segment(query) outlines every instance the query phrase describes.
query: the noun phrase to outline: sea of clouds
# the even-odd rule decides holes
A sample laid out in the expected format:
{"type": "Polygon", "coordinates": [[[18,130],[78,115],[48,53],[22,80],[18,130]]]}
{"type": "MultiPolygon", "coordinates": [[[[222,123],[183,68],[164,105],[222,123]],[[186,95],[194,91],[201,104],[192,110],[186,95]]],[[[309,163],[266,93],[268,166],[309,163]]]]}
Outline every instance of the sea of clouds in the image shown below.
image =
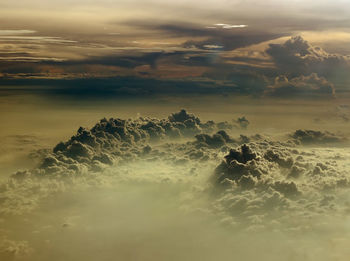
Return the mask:
{"type": "Polygon", "coordinates": [[[255,135],[243,135],[245,129],[249,127],[249,121],[244,117],[228,122],[203,121],[182,109],[164,119],[141,117],[134,119],[101,119],[92,129],[79,128],[76,134],[67,141],[58,143],[51,151],[38,153],[41,162],[36,168],[18,171],[0,185],[0,260],[222,260],[227,259],[256,260],[347,260],[350,230],[350,201],[349,150],[347,137],[329,132],[298,129],[278,138],[260,133],[255,135]]]}

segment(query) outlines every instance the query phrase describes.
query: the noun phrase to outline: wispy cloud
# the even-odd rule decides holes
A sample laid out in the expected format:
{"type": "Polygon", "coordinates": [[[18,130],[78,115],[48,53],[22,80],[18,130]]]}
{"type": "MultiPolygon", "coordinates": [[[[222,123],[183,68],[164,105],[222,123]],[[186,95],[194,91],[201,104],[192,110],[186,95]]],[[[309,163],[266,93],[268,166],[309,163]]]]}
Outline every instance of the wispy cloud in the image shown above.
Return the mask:
{"type": "Polygon", "coordinates": [[[57,43],[76,43],[77,41],[63,39],[60,37],[41,36],[30,36],[6,35],[5,36],[0,34],[0,39],[6,41],[19,41],[38,42],[57,43]]]}
{"type": "Polygon", "coordinates": [[[204,45],[203,47],[206,49],[215,49],[213,50],[217,49],[221,49],[224,47],[220,45],[204,45]]]}
{"type": "Polygon", "coordinates": [[[0,57],[0,63],[1,61],[14,62],[62,62],[66,60],[52,57],[34,57],[22,56],[19,56],[15,57],[0,57]]]}
{"type": "Polygon", "coordinates": [[[0,36],[7,36],[22,35],[36,33],[36,31],[32,30],[0,30],[0,36]]]}
{"type": "Polygon", "coordinates": [[[237,25],[227,24],[219,23],[217,24],[213,24],[215,25],[209,28],[219,28],[217,27],[224,29],[242,28],[248,27],[248,25],[240,24],[242,25],[237,25]]]}

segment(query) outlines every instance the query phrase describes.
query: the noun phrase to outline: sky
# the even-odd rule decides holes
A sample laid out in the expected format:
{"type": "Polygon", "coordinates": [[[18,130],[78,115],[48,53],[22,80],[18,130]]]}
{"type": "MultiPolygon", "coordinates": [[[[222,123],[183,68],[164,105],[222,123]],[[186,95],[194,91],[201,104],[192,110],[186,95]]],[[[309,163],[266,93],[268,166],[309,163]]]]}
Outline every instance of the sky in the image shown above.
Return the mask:
{"type": "Polygon", "coordinates": [[[345,261],[349,260],[350,218],[350,0],[179,0],[175,1],[165,0],[0,0],[0,260],[9,261],[97,261],[163,261],[232,260],[255,261],[345,261]]]}
{"type": "Polygon", "coordinates": [[[348,91],[350,26],[348,1],[262,1],[200,1],[141,1],[26,1],[16,2],[4,0],[0,5],[1,24],[0,29],[0,80],[3,86],[54,86],[64,92],[94,95],[98,94],[142,96],[157,93],[213,93],[224,94],[231,93],[263,97],[267,96],[282,97],[323,97],[330,98],[348,91]]]}

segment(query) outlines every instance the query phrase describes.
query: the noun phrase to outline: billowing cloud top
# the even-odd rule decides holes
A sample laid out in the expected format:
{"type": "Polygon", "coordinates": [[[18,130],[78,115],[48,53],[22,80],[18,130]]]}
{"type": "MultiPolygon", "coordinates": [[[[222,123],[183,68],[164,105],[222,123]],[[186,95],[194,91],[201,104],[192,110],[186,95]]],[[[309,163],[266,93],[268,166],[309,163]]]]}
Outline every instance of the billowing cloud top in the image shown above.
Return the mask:
{"type": "MultiPolygon", "coordinates": [[[[298,246],[300,236],[309,243],[315,239],[309,236],[319,234],[328,239],[336,231],[334,224],[337,220],[340,227],[346,227],[349,208],[346,198],[350,187],[348,164],[349,149],[347,139],[341,135],[323,131],[299,129],[277,140],[258,135],[250,136],[240,135],[249,125],[249,121],[244,117],[228,122],[204,121],[183,109],[162,119],[143,117],[135,119],[103,118],[90,129],[80,127],[70,139],[59,143],[50,151],[43,152],[39,165],[30,170],[19,170],[6,181],[0,184],[0,228],[3,234],[0,238],[0,257],[6,260],[42,260],[54,250],[53,260],[60,260],[62,253],[58,250],[65,245],[65,240],[57,240],[63,235],[74,233],[77,240],[72,248],[65,249],[64,254],[70,256],[75,254],[79,256],[86,252],[75,247],[83,242],[86,229],[94,239],[101,234],[107,239],[102,244],[116,243],[110,236],[117,234],[122,241],[128,238],[116,224],[126,225],[131,232],[139,222],[144,230],[148,214],[136,215],[139,207],[146,208],[148,213],[152,212],[148,200],[150,190],[155,196],[151,200],[165,199],[155,203],[167,208],[156,210],[161,213],[163,222],[172,226],[190,229],[203,218],[209,221],[207,225],[219,224],[220,229],[215,228],[216,234],[223,229],[230,235],[228,239],[255,243],[256,233],[249,237],[252,232],[258,232],[270,236],[268,240],[275,240],[276,234],[285,237],[298,246]],[[136,189],[142,194],[131,194],[138,200],[135,205],[129,204],[128,192],[136,189]],[[179,212],[188,219],[184,224],[176,223],[179,212]],[[175,194],[168,198],[167,190],[174,190],[175,194]],[[40,218],[32,218],[34,210],[39,213],[40,218]],[[173,217],[164,216],[171,208],[173,217]],[[133,210],[121,216],[129,207],[133,210]],[[248,240],[238,236],[241,232],[248,240]],[[42,244],[51,246],[48,251],[42,244]],[[96,201],[96,197],[101,197],[102,201],[96,201]],[[120,197],[122,204],[117,204],[120,197]],[[28,221],[30,225],[27,232],[28,221]]],[[[113,248],[103,248],[109,256],[118,257],[124,255],[113,248]]],[[[137,236],[150,232],[137,230],[137,236]]],[[[143,249],[136,245],[131,251],[143,249]]],[[[308,251],[316,251],[313,246],[308,251]]],[[[205,225],[199,225],[201,231],[205,225]]],[[[152,238],[152,243],[158,241],[152,238]]]]}

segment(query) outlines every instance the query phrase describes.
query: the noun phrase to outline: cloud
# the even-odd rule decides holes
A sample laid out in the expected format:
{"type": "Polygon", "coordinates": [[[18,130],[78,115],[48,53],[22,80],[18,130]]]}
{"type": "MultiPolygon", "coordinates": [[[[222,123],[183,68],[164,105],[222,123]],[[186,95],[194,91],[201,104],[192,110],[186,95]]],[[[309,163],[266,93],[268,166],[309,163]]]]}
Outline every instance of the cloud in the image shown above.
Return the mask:
{"type": "MultiPolygon", "coordinates": [[[[247,34],[241,33],[225,35],[224,33],[217,33],[211,34],[209,33],[202,36],[207,36],[208,38],[204,40],[188,40],[182,45],[186,48],[196,48],[205,50],[206,46],[210,46],[215,45],[222,46],[221,50],[227,51],[231,51],[236,49],[245,47],[267,41],[279,38],[283,36],[282,34],[278,34],[274,35],[275,34],[262,33],[259,32],[255,33],[251,33],[247,34]]],[[[176,29],[179,30],[181,29],[176,29]]]]}
{"type": "MultiPolygon", "coordinates": [[[[49,86],[41,92],[60,94],[65,96],[96,97],[111,97],[117,95],[186,94],[226,94],[235,93],[260,97],[265,96],[279,98],[328,98],[335,97],[336,90],[340,95],[349,88],[346,83],[350,80],[346,72],[349,64],[349,57],[329,54],[317,47],[312,46],[300,37],[294,37],[281,44],[270,44],[265,53],[249,58],[222,55],[215,49],[222,45],[205,43],[202,48],[196,50],[189,46],[185,49],[166,52],[162,51],[140,52],[129,54],[121,53],[117,55],[87,57],[77,60],[44,59],[46,57],[32,57],[26,58],[12,56],[6,57],[0,64],[0,70],[3,74],[1,81],[6,85],[49,86]],[[131,77],[111,77],[118,72],[131,77]],[[12,77],[26,78],[27,80],[16,80],[12,77]],[[67,79],[44,80],[48,78],[63,78],[67,79]],[[28,79],[41,77],[45,79],[28,79]],[[69,74],[73,69],[75,73],[69,74]],[[266,66],[270,58],[270,64],[266,66]]],[[[198,35],[204,35],[203,29],[198,28],[198,35]]]]}
{"type": "MultiPolygon", "coordinates": [[[[145,199],[151,194],[151,199],[164,223],[173,225],[172,219],[164,219],[163,213],[168,213],[169,208],[189,221],[194,213],[211,223],[220,224],[220,230],[231,236],[233,231],[249,236],[253,232],[265,233],[269,231],[279,235],[302,237],[322,231],[327,239],[333,233],[323,230],[328,227],[333,229],[337,217],[344,219],[348,212],[348,203],[343,200],[350,187],[346,159],[350,156],[345,143],[340,138],[338,144],[343,147],[321,147],[316,149],[303,146],[305,135],[315,144],[326,142],[335,137],[327,132],[307,131],[296,131],[293,136],[267,138],[261,135],[237,137],[241,128],[227,122],[205,121],[183,109],[164,118],[141,117],[134,119],[122,119],[118,118],[102,119],[89,129],[80,127],[70,139],[59,143],[50,151],[46,153],[38,166],[32,169],[18,171],[6,181],[0,184],[0,227],[6,227],[6,235],[18,234],[18,241],[28,235],[28,243],[13,244],[6,241],[4,249],[9,245],[16,250],[2,252],[0,239],[0,253],[14,258],[19,249],[35,249],[26,260],[34,260],[47,251],[40,240],[52,239],[52,243],[44,241],[50,248],[50,253],[63,247],[68,255],[75,252],[64,244],[65,240],[53,240],[73,234],[79,239],[86,231],[95,238],[100,232],[105,238],[116,234],[116,223],[127,229],[135,229],[126,220],[138,220],[140,215],[154,220],[153,212],[145,199]],[[144,212],[139,212],[139,207],[153,214],[149,216],[144,212]],[[75,213],[76,218],[68,218],[66,213],[75,213]],[[173,191],[171,201],[165,191],[173,191]],[[29,226],[31,220],[37,225],[29,226]],[[161,211],[158,200],[162,200],[161,211]],[[136,193],[141,193],[140,197],[135,197],[136,193]],[[129,207],[133,210],[124,213],[129,207]],[[112,217],[105,220],[99,217],[112,217]],[[23,226],[29,230],[24,233],[23,226]],[[14,226],[5,226],[12,222],[14,226]],[[338,158],[341,151],[343,158],[338,158]],[[37,215],[43,218],[36,220],[37,215]],[[34,232],[36,240],[32,240],[34,232]]],[[[136,223],[143,229],[144,223],[136,223]]],[[[198,224],[198,219],[194,217],[194,223],[198,224]]],[[[238,242],[242,242],[242,237],[238,237],[238,242]]]]}
{"type": "Polygon", "coordinates": [[[237,229],[242,229],[242,224],[246,224],[243,229],[260,231],[278,226],[282,229],[295,231],[305,229],[304,225],[309,222],[308,218],[314,219],[326,219],[330,214],[329,210],[342,212],[342,203],[341,197],[336,199],[333,192],[338,189],[346,191],[349,187],[348,172],[335,162],[331,163],[327,160],[334,151],[325,148],[323,152],[307,150],[303,147],[296,147],[292,144],[264,140],[249,143],[229,151],[222,163],[218,165],[211,179],[216,196],[215,211],[221,211],[221,215],[235,221],[232,225],[237,229]],[[279,215],[284,212],[288,212],[290,216],[285,219],[279,215]],[[298,223],[290,221],[298,219],[298,223]],[[332,195],[330,199],[328,192],[332,195]],[[325,159],[328,163],[323,163],[325,159]],[[273,220],[273,224],[269,223],[273,220]]]}
{"type": "MultiPolygon", "coordinates": [[[[4,91],[11,91],[11,93],[22,92],[29,92],[50,97],[54,97],[61,96],[69,98],[79,97],[80,99],[95,98],[93,99],[106,98],[106,99],[119,96],[138,96],[142,97],[151,95],[192,94],[223,94],[238,93],[243,91],[229,81],[216,81],[209,79],[198,79],[194,78],[182,79],[161,79],[134,77],[110,77],[108,78],[93,78],[71,79],[5,79],[0,79],[4,86],[21,86],[26,85],[26,88],[9,89],[7,88],[0,88],[4,91]]],[[[27,73],[35,75],[35,72],[29,71],[27,73]]]]}
{"type": "Polygon", "coordinates": [[[202,47],[206,49],[213,50],[218,49],[218,50],[223,48],[223,46],[217,45],[205,45],[202,47]]]}
{"type": "Polygon", "coordinates": [[[156,66],[157,60],[163,57],[175,55],[180,55],[177,53],[151,52],[149,53],[135,53],[132,55],[118,54],[120,55],[96,56],[90,56],[83,59],[79,59],[71,60],[54,58],[36,57],[26,55],[21,57],[15,56],[19,54],[7,55],[6,57],[0,58],[0,68],[1,72],[7,73],[12,72],[5,67],[7,66],[12,63],[17,62],[18,73],[22,72],[18,62],[27,62],[29,67],[37,67],[41,66],[44,67],[48,65],[60,67],[82,66],[93,65],[115,66],[119,67],[132,69],[138,66],[146,65],[150,65],[154,69],[156,66]],[[2,59],[6,65],[2,66],[1,65],[2,59]],[[1,70],[1,66],[5,68],[1,70]]]}
{"type": "Polygon", "coordinates": [[[164,51],[140,49],[132,52],[121,52],[117,54],[88,56],[77,59],[71,59],[63,60],[59,58],[39,57],[30,53],[16,54],[16,52],[6,53],[0,60],[1,82],[8,85],[44,85],[53,87],[45,87],[47,93],[55,92],[65,95],[73,96],[77,94],[88,97],[106,97],[116,95],[184,94],[189,93],[206,94],[210,93],[224,94],[236,93],[258,97],[266,96],[278,98],[322,98],[335,96],[336,91],[340,94],[348,89],[349,78],[347,72],[349,68],[349,57],[340,55],[330,54],[319,48],[311,45],[301,37],[294,37],[281,44],[270,44],[266,50],[254,54],[250,51],[245,51],[247,56],[233,53],[227,54],[231,49],[221,42],[216,40],[212,42],[210,37],[217,39],[222,37],[237,48],[252,44],[249,39],[258,39],[258,42],[269,40],[270,34],[265,34],[269,39],[259,39],[253,31],[245,32],[226,32],[218,31],[212,32],[194,25],[140,24],[135,24],[141,27],[150,27],[154,29],[189,37],[191,32],[195,37],[191,40],[186,40],[183,47],[178,46],[174,49],[164,51]],[[12,78],[26,78],[27,80],[19,81],[12,78]],[[126,77],[113,77],[116,73],[126,77]],[[43,78],[42,81],[29,78],[43,78]],[[52,77],[56,80],[44,80],[52,77]],[[241,46],[240,41],[245,42],[241,46]]]}
{"type": "Polygon", "coordinates": [[[333,84],[328,81],[323,77],[319,77],[316,73],[312,73],[311,75],[305,76],[296,77],[289,79],[285,76],[276,77],[274,84],[269,86],[265,92],[266,95],[271,96],[288,98],[293,97],[308,98],[306,97],[314,98],[318,96],[329,97],[335,97],[335,88],[333,84]]]}
{"type": "MultiPolygon", "coordinates": [[[[219,24],[215,24],[213,25],[224,29],[240,28],[244,28],[249,26],[247,25],[233,25],[229,24],[217,23],[219,24]]],[[[211,26],[210,28],[212,28],[211,26]]],[[[215,26],[214,28],[216,28],[215,26]]]]}
{"type": "Polygon", "coordinates": [[[56,44],[70,44],[75,43],[78,41],[64,39],[60,37],[44,36],[30,36],[17,34],[11,35],[1,35],[0,33],[0,39],[5,42],[16,42],[37,43],[56,44]]]}
{"type": "Polygon", "coordinates": [[[28,242],[24,241],[16,241],[10,240],[2,236],[1,238],[0,236],[0,257],[1,259],[10,261],[12,260],[16,260],[27,257],[33,250],[29,247],[28,242]]]}
{"type": "MultiPolygon", "coordinates": [[[[125,120],[117,118],[103,119],[90,129],[80,127],[75,134],[67,141],[58,143],[51,152],[43,151],[38,166],[30,170],[20,170],[11,176],[10,180],[0,185],[1,208],[0,215],[15,215],[21,213],[27,213],[38,207],[41,201],[52,195],[52,193],[64,191],[72,186],[81,177],[87,178],[82,185],[87,181],[93,184],[103,182],[106,177],[100,176],[101,180],[96,178],[97,173],[103,172],[112,166],[119,166],[140,160],[147,162],[158,161],[170,162],[176,166],[181,163],[184,168],[192,163],[216,158],[217,154],[210,150],[217,149],[233,141],[224,130],[220,130],[215,122],[202,123],[200,119],[185,110],[181,110],[164,119],[148,118],[129,119],[125,120]],[[179,143],[172,141],[182,141],[183,138],[195,140],[187,144],[179,143]],[[213,132],[218,132],[212,136],[204,134],[213,132]],[[221,139],[223,143],[217,142],[221,139]],[[153,149],[154,145],[158,149],[153,149]],[[38,192],[33,194],[33,190],[38,192]]],[[[124,171],[123,167],[120,171],[124,171]]],[[[143,179],[148,177],[140,177],[143,179]]]]}
{"type": "Polygon", "coordinates": [[[225,131],[222,130],[213,135],[203,134],[199,134],[195,136],[196,139],[198,144],[204,144],[210,147],[215,148],[221,148],[222,146],[231,144],[237,142],[229,136],[225,131]]]}
{"type": "MultiPolygon", "coordinates": [[[[135,52],[133,55],[123,55],[125,54],[117,55],[100,56],[94,57],[87,57],[81,60],[72,60],[64,62],[54,64],[63,66],[68,65],[101,65],[116,66],[128,68],[134,68],[138,66],[145,65],[149,65],[155,69],[157,60],[163,57],[167,56],[178,55],[178,52],[170,53],[160,52],[138,53],[135,52]]],[[[49,64],[51,63],[46,63],[49,64]]]]}
{"type": "Polygon", "coordinates": [[[241,25],[217,24],[215,28],[204,28],[199,25],[187,23],[166,23],[162,21],[147,24],[143,21],[139,22],[137,21],[133,21],[129,23],[129,25],[155,31],[160,31],[164,33],[169,37],[187,37],[191,39],[186,41],[183,45],[186,48],[196,48],[205,50],[205,46],[223,46],[222,50],[232,50],[248,46],[270,40],[276,39],[286,35],[287,34],[249,30],[245,30],[247,26],[241,25]],[[228,29],[230,28],[235,28],[238,30],[220,30],[223,29],[228,29]],[[204,40],[196,40],[196,38],[203,38],[207,38],[204,40]]]}
{"type": "Polygon", "coordinates": [[[326,145],[341,143],[345,142],[346,140],[343,136],[334,134],[335,133],[317,131],[311,130],[297,130],[290,136],[293,138],[297,141],[304,145],[323,144],[323,145],[328,144],[326,145]]]}
{"type": "MultiPolygon", "coordinates": [[[[12,62],[19,63],[29,63],[48,62],[62,62],[65,60],[63,59],[47,57],[31,57],[27,54],[26,54],[23,56],[16,56],[9,54],[5,54],[6,57],[0,57],[0,64],[1,62],[1,61],[5,61],[7,63],[14,63],[12,62]]],[[[12,71],[4,69],[1,71],[6,73],[12,71]]],[[[15,55],[21,55],[16,53],[15,55]]],[[[20,70],[19,67],[17,70],[20,70]]],[[[15,71],[16,70],[12,70],[13,71],[15,71]]]]}
{"type": "Polygon", "coordinates": [[[221,183],[228,180],[240,180],[243,176],[247,175],[251,175],[254,177],[262,175],[260,171],[255,171],[254,164],[255,166],[255,160],[257,159],[257,155],[251,151],[251,149],[245,144],[238,149],[239,150],[231,149],[229,154],[225,156],[225,160],[216,168],[215,173],[217,182],[221,183]]]}
{"type": "Polygon", "coordinates": [[[36,32],[37,31],[31,30],[0,30],[0,36],[10,36],[21,35],[32,34],[36,32]]]}
{"type": "Polygon", "coordinates": [[[246,118],[244,115],[243,117],[239,117],[236,121],[237,124],[243,129],[247,129],[247,127],[248,127],[250,123],[246,118]]]}
{"type": "MultiPolygon", "coordinates": [[[[89,130],[81,127],[78,130],[76,135],[72,136],[70,140],[58,143],[53,149],[53,153],[46,156],[40,164],[38,169],[34,171],[35,175],[43,176],[47,175],[72,175],[82,173],[96,169],[103,165],[113,165],[120,158],[127,158],[134,154],[132,157],[136,157],[142,154],[152,152],[150,148],[145,149],[142,145],[176,138],[187,137],[193,137],[197,134],[196,138],[197,142],[205,142],[209,145],[217,143],[218,138],[223,140],[221,146],[232,140],[222,129],[212,137],[203,133],[208,133],[217,130],[219,126],[213,122],[213,127],[208,123],[202,123],[199,118],[184,110],[170,115],[167,119],[140,118],[135,120],[109,119],[103,119],[89,130]]],[[[13,177],[23,177],[23,171],[13,177]]],[[[218,146],[212,146],[217,148],[218,146]]]]}
{"type": "Polygon", "coordinates": [[[301,37],[297,36],[292,38],[281,44],[270,44],[268,49],[266,51],[272,58],[275,63],[277,71],[286,75],[293,77],[297,77],[301,75],[307,75],[315,73],[319,76],[324,77],[328,80],[333,82],[341,87],[344,83],[349,81],[349,78],[346,72],[350,69],[350,60],[348,56],[333,54],[328,53],[319,47],[314,47],[301,37]]]}

